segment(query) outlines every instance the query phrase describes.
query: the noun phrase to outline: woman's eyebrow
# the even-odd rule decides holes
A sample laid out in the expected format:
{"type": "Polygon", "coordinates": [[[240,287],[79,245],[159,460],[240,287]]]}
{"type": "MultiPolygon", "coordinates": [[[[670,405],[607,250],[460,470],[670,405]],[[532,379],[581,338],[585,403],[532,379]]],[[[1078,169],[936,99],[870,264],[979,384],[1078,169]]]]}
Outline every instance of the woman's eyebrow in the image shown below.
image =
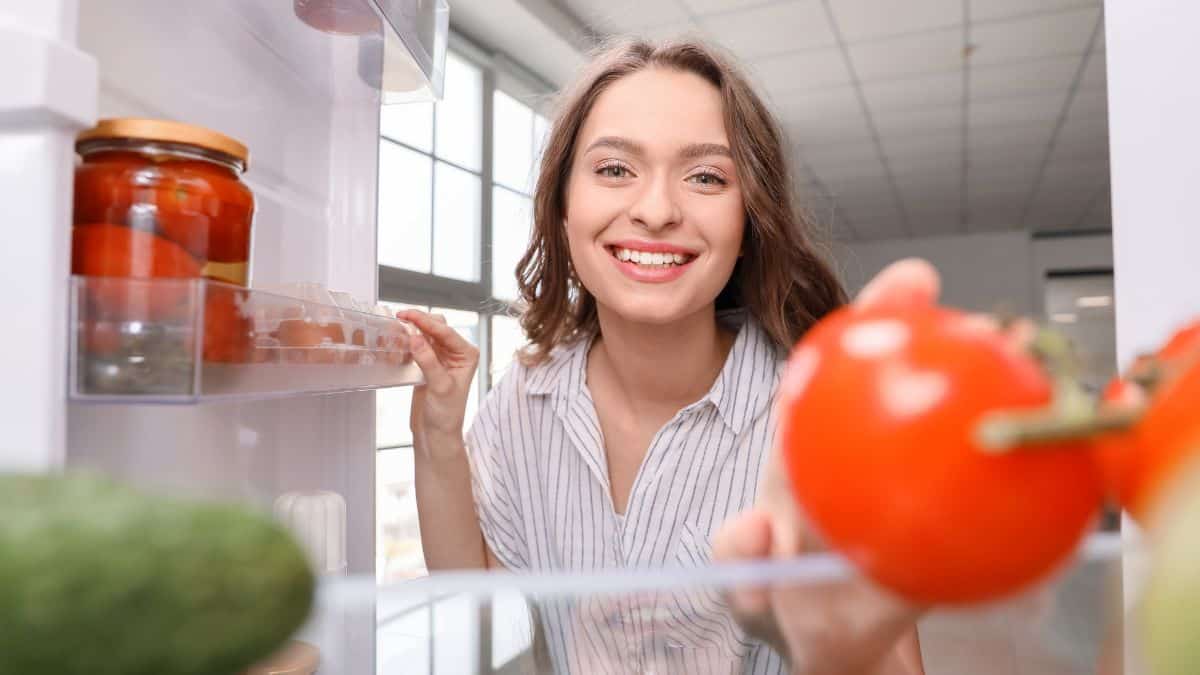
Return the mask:
{"type": "MultiPolygon", "coordinates": [[[[678,154],[679,158],[685,160],[693,160],[708,156],[717,155],[732,158],[732,153],[728,146],[718,143],[694,143],[683,147],[678,154]]],[[[584,152],[588,152],[599,147],[609,147],[638,156],[645,156],[645,148],[640,144],[630,139],[616,136],[605,136],[597,139],[584,152]]]]}
{"type": "Polygon", "coordinates": [[[686,160],[693,160],[708,156],[717,155],[732,158],[731,150],[725,144],[711,143],[697,143],[685,146],[679,153],[680,158],[686,160]]]}
{"type": "Polygon", "coordinates": [[[645,156],[645,150],[643,146],[638,143],[627,138],[614,136],[605,136],[599,138],[590,145],[585,152],[589,152],[593,149],[600,147],[609,147],[635,155],[641,156],[645,156]]]}

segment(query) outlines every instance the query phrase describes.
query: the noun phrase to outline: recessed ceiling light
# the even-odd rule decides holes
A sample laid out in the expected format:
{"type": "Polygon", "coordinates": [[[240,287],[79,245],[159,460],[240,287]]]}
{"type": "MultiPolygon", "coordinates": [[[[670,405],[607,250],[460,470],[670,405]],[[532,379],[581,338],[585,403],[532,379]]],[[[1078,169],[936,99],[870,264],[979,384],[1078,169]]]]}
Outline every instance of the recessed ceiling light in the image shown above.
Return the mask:
{"type": "Polygon", "coordinates": [[[1050,316],[1051,321],[1058,323],[1075,323],[1079,317],[1074,313],[1055,313],[1050,316]]]}

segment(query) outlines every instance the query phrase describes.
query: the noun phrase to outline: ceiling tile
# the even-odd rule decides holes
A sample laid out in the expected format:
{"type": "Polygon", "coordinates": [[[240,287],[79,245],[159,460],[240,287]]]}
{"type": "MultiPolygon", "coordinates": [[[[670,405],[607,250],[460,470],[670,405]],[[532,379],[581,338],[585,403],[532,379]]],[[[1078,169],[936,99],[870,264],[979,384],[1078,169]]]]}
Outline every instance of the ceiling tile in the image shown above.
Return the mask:
{"type": "Polygon", "coordinates": [[[1032,188],[1036,175],[1036,169],[1018,170],[1001,173],[968,172],[967,179],[967,192],[969,201],[973,203],[978,200],[999,199],[1023,204],[1032,188]]]}
{"type": "Polygon", "coordinates": [[[1081,65],[1082,56],[1066,56],[1016,63],[986,66],[972,66],[969,75],[969,95],[972,100],[984,100],[1051,92],[1066,92],[1071,86],[1081,65]]]}
{"type": "Polygon", "coordinates": [[[972,128],[995,126],[1025,125],[1031,122],[1053,122],[1062,114],[1067,92],[1063,91],[1029,97],[1011,98],[983,101],[971,100],[968,104],[969,122],[972,128]]]}
{"type": "Polygon", "coordinates": [[[963,112],[960,105],[920,109],[873,111],[873,119],[876,129],[882,134],[893,135],[899,133],[928,133],[945,132],[961,128],[963,123],[963,112]]]}
{"type": "Polygon", "coordinates": [[[944,220],[935,220],[918,224],[914,226],[914,236],[920,236],[929,237],[956,235],[969,232],[969,225],[964,225],[962,221],[963,216],[960,214],[952,219],[944,220]],[[918,227],[923,228],[918,231],[918,227]]]}
{"type": "Polygon", "coordinates": [[[691,11],[698,14],[707,14],[740,11],[747,7],[762,4],[762,0],[682,0],[683,4],[691,11]]]}
{"type": "Polygon", "coordinates": [[[1056,142],[1066,144],[1103,143],[1107,146],[1108,138],[1108,124],[1107,117],[1095,118],[1074,118],[1069,115],[1058,134],[1056,142]]]}
{"type": "Polygon", "coordinates": [[[961,72],[963,42],[961,29],[955,28],[869,42],[847,45],[857,75],[863,82],[914,75],[920,75],[951,71],[961,72]]]}
{"type": "Polygon", "coordinates": [[[963,96],[963,79],[961,71],[957,70],[944,73],[891,80],[877,80],[863,83],[862,87],[864,95],[873,111],[914,108],[961,104],[963,96]]]}
{"type": "Polygon", "coordinates": [[[802,147],[851,142],[859,143],[871,141],[871,135],[861,105],[853,88],[842,88],[814,90],[809,92],[796,92],[775,98],[775,107],[791,139],[802,147]]]}
{"type": "Polygon", "coordinates": [[[810,148],[803,147],[798,148],[798,155],[805,164],[812,166],[814,170],[825,167],[860,164],[865,161],[878,161],[879,154],[876,145],[872,142],[868,142],[810,148]]]}
{"type": "Polygon", "coordinates": [[[839,200],[845,200],[865,203],[877,203],[887,201],[891,194],[891,188],[885,177],[858,176],[854,177],[843,177],[821,180],[833,197],[839,200]]]}
{"type": "Polygon", "coordinates": [[[842,206],[840,201],[838,213],[844,218],[852,223],[874,221],[884,219],[899,222],[902,220],[902,216],[898,208],[893,204],[873,208],[853,207],[848,207],[842,206]]]}
{"type": "Polygon", "coordinates": [[[898,219],[881,219],[877,220],[855,223],[853,225],[857,238],[861,240],[874,240],[904,238],[908,236],[902,221],[898,219]]]}
{"type": "Polygon", "coordinates": [[[787,2],[775,3],[715,17],[700,18],[701,23],[719,42],[742,58],[747,59],[810,48],[836,45],[836,40],[819,0],[794,0],[787,2]]]}
{"type": "Polygon", "coordinates": [[[1095,7],[1100,6],[1100,0],[970,0],[970,20],[977,22],[1031,14],[1054,12],[1069,9],[1095,7]]]}
{"type": "Polygon", "coordinates": [[[962,187],[962,181],[961,172],[956,170],[952,172],[896,175],[894,179],[898,189],[905,200],[906,204],[914,203],[919,204],[925,201],[931,201],[943,204],[951,203],[957,205],[962,187]],[[918,201],[909,201],[913,197],[920,197],[918,201]]]}
{"type": "Polygon", "coordinates": [[[1100,10],[1095,7],[1087,7],[1077,10],[1033,15],[1017,19],[973,24],[970,31],[970,41],[975,48],[971,56],[971,64],[978,65],[1024,61],[1058,55],[1082,54],[1087,51],[1090,37],[1100,17],[1100,10]]]}
{"type": "Polygon", "coordinates": [[[890,158],[904,158],[929,155],[943,155],[961,153],[962,135],[961,129],[928,134],[894,133],[880,133],[880,141],[886,155],[890,158]]]}
{"type": "Polygon", "coordinates": [[[850,73],[840,48],[831,48],[807,50],[768,58],[748,63],[747,68],[753,77],[773,94],[777,94],[838,85],[848,86],[852,83],[850,73]]]}
{"type": "Polygon", "coordinates": [[[1020,228],[1020,202],[1012,208],[983,208],[977,209],[973,207],[969,209],[968,218],[970,231],[1004,231],[1020,228]]]}
{"type": "Polygon", "coordinates": [[[963,20],[963,3],[959,0],[906,0],[902,11],[892,11],[888,8],[881,7],[879,0],[830,0],[829,4],[844,39],[849,43],[859,40],[961,25],[963,20]]]}
{"type": "Polygon", "coordinates": [[[638,36],[654,41],[660,41],[675,40],[686,37],[696,37],[704,39],[708,37],[699,25],[690,21],[674,23],[647,28],[638,29],[631,32],[638,36]]]}
{"type": "Polygon", "coordinates": [[[1016,211],[1019,217],[1019,212],[1028,196],[1028,191],[1009,190],[1005,191],[985,192],[978,193],[974,192],[968,194],[968,207],[973,213],[996,212],[1011,212],[1016,211]]]}
{"type": "Polygon", "coordinates": [[[1107,89],[1103,88],[1093,88],[1076,90],[1067,111],[1069,119],[1095,119],[1102,118],[1107,119],[1107,89]]]}
{"type": "Polygon", "coordinates": [[[1108,161],[1110,155],[1107,137],[1103,136],[1091,139],[1068,141],[1061,132],[1051,153],[1050,162],[1065,161],[1108,161]]]}
{"type": "Polygon", "coordinates": [[[1004,155],[1031,148],[1042,152],[1052,138],[1055,125],[1054,121],[1047,120],[1035,123],[993,126],[981,126],[971,125],[968,129],[968,146],[971,157],[975,158],[980,155],[1004,155]]]}
{"type": "Polygon", "coordinates": [[[1071,190],[1075,188],[1095,190],[1108,184],[1110,177],[1110,170],[1108,161],[1055,161],[1047,164],[1043,174],[1041,189],[1071,190]]]}
{"type": "Polygon", "coordinates": [[[918,155],[897,159],[889,158],[889,167],[894,175],[898,176],[913,173],[935,172],[944,173],[961,169],[962,159],[961,153],[949,153],[945,154],[936,154],[918,155]]]}
{"type": "Polygon", "coordinates": [[[603,3],[598,3],[587,0],[565,0],[568,8],[591,26],[602,31],[617,32],[633,32],[643,28],[686,22],[690,17],[680,4],[674,0],[609,0],[603,3]]]}
{"type": "Polygon", "coordinates": [[[924,237],[950,234],[962,231],[962,213],[956,208],[952,210],[943,210],[924,213],[910,213],[908,221],[914,237],[924,237]]]}
{"type": "Polygon", "coordinates": [[[1084,89],[1099,87],[1106,87],[1107,78],[1106,61],[1106,55],[1105,51],[1093,49],[1088,56],[1088,62],[1086,66],[1082,77],[1080,81],[1080,87],[1084,89]]]}
{"type": "Polygon", "coordinates": [[[866,178],[876,179],[887,177],[887,172],[878,158],[870,158],[858,163],[837,165],[826,167],[815,165],[811,167],[819,180],[827,182],[845,179],[866,178]]]}

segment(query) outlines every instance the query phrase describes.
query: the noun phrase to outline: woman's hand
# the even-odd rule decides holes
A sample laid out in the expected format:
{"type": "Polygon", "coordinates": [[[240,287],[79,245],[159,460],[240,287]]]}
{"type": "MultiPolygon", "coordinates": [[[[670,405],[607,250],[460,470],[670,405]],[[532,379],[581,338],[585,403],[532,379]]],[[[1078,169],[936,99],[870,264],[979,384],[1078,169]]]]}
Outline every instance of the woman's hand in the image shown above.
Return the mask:
{"type": "MultiPolygon", "coordinates": [[[[734,589],[729,598],[732,611],[746,630],[785,655],[797,673],[918,675],[923,672],[915,639],[904,653],[889,656],[900,638],[912,632],[922,609],[908,604],[862,579],[811,586],[734,589]]],[[[788,481],[781,447],[773,448],[755,507],[726,522],[714,538],[714,559],[727,561],[793,557],[820,547],[804,522],[788,481]]],[[[936,301],[940,285],[937,273],[927,262],[906,259],[888,267],[865,287],[854,302],[867,307],[896,302],[928,303],[936,301]]]]}
{"type": "Polygon", "coordinates": [[[415,387],[413,394],[410,422],[414,438],[414,447],[434,459],[440,459],[438,452],[454,452],[456,457],[461,451],[466,404],[479,359],[479,350],[448,325],[444,317],[415,310],[398,312],[397,317],[416,326],[421,333],[412,337],[411,346],[414,359],[424,374],[425,384],[415,387]]]}
{"type": "MultiPolygon", "coordinates": [[[[914,625],[925,609],[908,603],[861,577],[851,580],[793,587],[735,589],[729,598],[732,611],[747,631],[765,641],[789,658],[795,672],[808,674],[887,675],[919,675],[924,673],[914,625]]],[[[773,448],[755,507],[727,521],[714,538],[714,559],[726,561],[792,557],[821,548],[805,522],[789,485],[782,448],[773,448]]],[[[893,304],[929,304],[937,301],[941,282],[935,269],[924,261],[911,259],[894,263],[878,274],[860,293],[854,304],[867,308],[893,304]]],[[[1033,324],[1022,319],[1004,328],[1014,349],[1024,348],[1034,336],[1033,324]]],[[[981,331],[1002,330],[994,319],[978,314],[976,328],[981,331]]]]}

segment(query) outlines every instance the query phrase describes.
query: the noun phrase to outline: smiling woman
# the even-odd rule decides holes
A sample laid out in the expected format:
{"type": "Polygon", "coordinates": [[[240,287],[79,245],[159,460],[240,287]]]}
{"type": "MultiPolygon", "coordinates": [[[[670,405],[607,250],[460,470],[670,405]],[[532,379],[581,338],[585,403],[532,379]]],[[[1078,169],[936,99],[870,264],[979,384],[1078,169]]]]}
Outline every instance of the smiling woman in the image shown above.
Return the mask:
{"type": "MultiPolygon", "coordinates": [[[[622,566],[703,566],[711,556],[713,535],[725,520],[753,504],[777,424],[772,404],[787,350],[816,320],[844,302],[842,288],[807,240],[808,223],[794,210],[780,132],[762,102],[733,67],[704,45],[626,42],[602,53],[563,98],[550,132],[535,188],[533,238],[518,268],[527,349],[487,397],[464,441],[462,412],[480,353],[437,318],[421,312],[404,313],[422,332],[413,349],[428,382],[414,393],[412,420],[417,501],[426,562],[431,570],[489,567],[525,571],[589,571],[622,566]]],[[[553,599],[538,604],[537,613],[552,672],[588,672],[607,662],[618,672],[781,673],[788,669],[779,653],[747,636],[717,597],[652,595],[596,604],[553,599]]]]}

